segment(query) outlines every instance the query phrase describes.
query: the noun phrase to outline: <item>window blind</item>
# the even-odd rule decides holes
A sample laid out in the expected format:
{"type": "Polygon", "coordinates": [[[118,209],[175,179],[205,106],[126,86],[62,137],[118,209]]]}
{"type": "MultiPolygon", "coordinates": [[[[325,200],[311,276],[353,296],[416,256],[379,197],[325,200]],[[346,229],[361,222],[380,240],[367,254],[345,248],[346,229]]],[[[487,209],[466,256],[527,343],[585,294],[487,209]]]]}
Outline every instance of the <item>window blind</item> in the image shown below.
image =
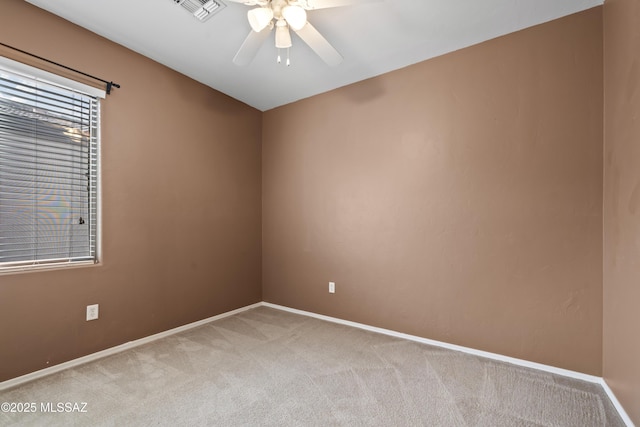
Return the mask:
{"type": "Polygon", "coordinates": [[[50,83],[0,67],[0,268],[46,264],[96,260],[97,236],[98,125],[99,109],[98,98],[76,90],[50,83]]]}

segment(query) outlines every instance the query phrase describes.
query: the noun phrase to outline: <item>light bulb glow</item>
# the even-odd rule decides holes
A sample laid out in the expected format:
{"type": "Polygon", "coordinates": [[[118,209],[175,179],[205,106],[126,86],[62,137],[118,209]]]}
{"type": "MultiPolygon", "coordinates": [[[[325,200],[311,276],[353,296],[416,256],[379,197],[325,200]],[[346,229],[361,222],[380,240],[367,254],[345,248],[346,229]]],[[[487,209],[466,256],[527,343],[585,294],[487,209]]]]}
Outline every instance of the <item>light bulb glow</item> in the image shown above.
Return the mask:
{"type": "Polygon", "coordinates": [[[260,7],[249,10],[247,13],[248,20],[253,31],[260,32],[267,27],[273,18],[273,11],[271,8],[261,7],[260,7]]]}
{"type": "Polygon", "coordinates": [[[302,7],[294,5],[288,5],[282,9],[282,15],[289,25],[295,32],[301,29],[306,25],[307,21],[307,16],[306,12],[302,7]]]}

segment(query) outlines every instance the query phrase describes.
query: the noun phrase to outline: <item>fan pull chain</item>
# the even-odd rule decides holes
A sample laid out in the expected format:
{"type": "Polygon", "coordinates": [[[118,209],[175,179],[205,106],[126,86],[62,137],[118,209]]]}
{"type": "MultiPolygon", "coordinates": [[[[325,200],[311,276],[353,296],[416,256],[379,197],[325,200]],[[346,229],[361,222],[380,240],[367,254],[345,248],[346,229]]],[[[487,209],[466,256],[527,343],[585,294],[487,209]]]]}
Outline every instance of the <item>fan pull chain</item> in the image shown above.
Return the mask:
{"type": "MultiPolygon", "coordinates": [[[[290,56],[290,50],[291,49],[287,48],[286,53],[286,65],[289,66],[291,65],[290,56]]],[[[281,52],[281,49],[278,49],[277,62],[279,65],[282,61],[281,52]]]]}

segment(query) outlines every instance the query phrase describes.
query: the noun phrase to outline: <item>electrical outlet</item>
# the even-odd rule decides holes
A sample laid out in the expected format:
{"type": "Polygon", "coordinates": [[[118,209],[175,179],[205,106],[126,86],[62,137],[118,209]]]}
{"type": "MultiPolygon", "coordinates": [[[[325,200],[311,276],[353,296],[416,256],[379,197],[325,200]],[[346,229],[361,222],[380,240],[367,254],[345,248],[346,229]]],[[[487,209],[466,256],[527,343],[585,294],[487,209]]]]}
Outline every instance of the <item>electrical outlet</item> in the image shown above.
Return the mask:
{"type": "Polygon", "coordinates": [[[335,293],[335,282],[329,282],[329,293],[335,293]]]}
{"type": "Polygon", "coordinates": [[[88,305],[86,309],[86,321],[94,320],[98,319],[99,315],[99,304],[95,304],[91,305],[88,305]]]}

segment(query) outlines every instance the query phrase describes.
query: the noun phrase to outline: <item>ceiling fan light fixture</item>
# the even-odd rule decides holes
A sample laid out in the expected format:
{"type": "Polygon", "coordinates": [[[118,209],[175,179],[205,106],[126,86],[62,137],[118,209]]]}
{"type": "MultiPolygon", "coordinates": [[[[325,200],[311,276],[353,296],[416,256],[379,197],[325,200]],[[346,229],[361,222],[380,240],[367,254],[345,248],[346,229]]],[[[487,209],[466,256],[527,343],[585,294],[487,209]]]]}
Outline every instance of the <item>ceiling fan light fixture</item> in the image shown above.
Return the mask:
{"type": "Polygon", "coordinates": [[[307,15],[305,10],[301,6],[293,5],[288,5],[282,9],[282,15],[289,25],[293,30],[297,31],[303,28],[307,21],[307,15]]]}
{"type": "Polygon", "coordinates": [[[280,49],[291,48],[292,44],[291,38],[288,26],[284,20],[278,20],[276,24],[275,41],[275,46],[280,49]]]}
{"type": "Polygon", "coordinates": [[[248,20],[253,31],[260,32],[267,27],[273,18],[273,11],[271,8],[263,7],[259,7],[250,10],[247,12],[248,20]]]}

